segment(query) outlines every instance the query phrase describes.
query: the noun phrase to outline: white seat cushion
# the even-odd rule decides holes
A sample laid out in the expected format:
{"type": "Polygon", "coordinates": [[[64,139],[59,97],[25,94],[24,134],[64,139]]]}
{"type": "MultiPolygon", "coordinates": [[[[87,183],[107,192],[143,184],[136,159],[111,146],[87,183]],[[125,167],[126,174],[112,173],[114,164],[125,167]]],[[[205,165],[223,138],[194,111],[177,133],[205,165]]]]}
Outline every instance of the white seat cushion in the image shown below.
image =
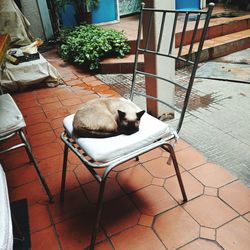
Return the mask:
{"type": "Polygon", "coordinates": [[[90,157],[96,161],[103,162],[107,162],[119,157],[125,155],[134,151],[142,147],[150,144],[156,140],[164,136],[169,136],[173,135],[173,129],[167,124],[161,121],[146,113],[141,118],[139,131],[131,135],[120,135],[112,137],[106,138],[75,138],[73,132],[73,122],[74,114],[67,116],[64,120],[64,125],[65,129],[69,136],[74,137],[77,143],[90,157]]]}
{"type": "Polygon", "coordinates": [[[11,213],[10,209],[8,191],[6,179],[5,174],[2,168],[1,163],[0,165],[0,249],[8,250],[12,250],[13,248],[13,239],[12,226],[11,213]]]}
{"type": "Polygon", "coordinates": [[[4,136],[20,129],[26,126],[23,116],[12,97],[8,94],[2,94],[4,95],[0,95],[0,137],[4,136]]]}

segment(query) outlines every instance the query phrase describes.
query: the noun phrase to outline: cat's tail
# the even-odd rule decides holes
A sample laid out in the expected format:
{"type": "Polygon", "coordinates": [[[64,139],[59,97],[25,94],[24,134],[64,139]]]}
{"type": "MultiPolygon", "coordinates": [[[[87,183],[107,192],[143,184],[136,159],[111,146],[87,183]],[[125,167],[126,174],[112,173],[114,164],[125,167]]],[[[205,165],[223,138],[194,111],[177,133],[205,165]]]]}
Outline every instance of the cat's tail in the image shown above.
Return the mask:
{"type": "Polygon", "coordinates": [[[74,130],[74,134],[78,137],[91,138],[106,138],[118,135],[120,133],[114,132],[116,131],[112,132],[93,130],[90,130],[83,128],[80,129],[74,130]]]}

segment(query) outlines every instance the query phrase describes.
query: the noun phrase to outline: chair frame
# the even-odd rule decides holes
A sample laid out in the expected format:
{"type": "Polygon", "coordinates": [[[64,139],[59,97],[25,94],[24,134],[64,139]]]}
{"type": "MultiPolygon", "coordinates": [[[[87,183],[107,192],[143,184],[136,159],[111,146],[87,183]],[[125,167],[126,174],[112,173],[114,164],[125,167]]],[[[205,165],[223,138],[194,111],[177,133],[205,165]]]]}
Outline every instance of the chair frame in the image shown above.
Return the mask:
{"type": "MultiPolygon", "coordinates": [[[[97,213],[91,239],[90,249],[94,249],[97,232],[100,226],[101,217],[103,208],[103,200],[106,181],[108,176],[112,169],[129,160],[135,158],[139,161],[139,156],[156,148],[160,147],[164,150],[169,153],[173,163],[181,192],[183,197],[183,202],[187,202],[187,197],[174,150],[173,142],[178,138],[178,134],[181,128],[186,111],[196,71],[199,61],[209,22],[214,4],[210,4],[207,11],[185,11],[163,10],[149,8],[145,8],[142,2],[136,49],[134,68],[131,91],[130,95],[130,99],[133,100],[134,95],[143,95],[144,97],[159,101],[169,106],[170,105],[154,97],[140,93],[138,93],[134,90],[136,82],[136,75],[139,74],[149,77],[162,78],[156,75],[138,70],[138,57],[139,53],[146,53],[169,57],[174,59],[177,61],[193,66],[193,68],[187,88],[180,85],[167,79],[162,79],[168,82],[185,89],[186,93],[184,102],[176,132],[172,135],[165,138],[161,138],[153,143],[136,150],[124,156],[120,157],[108,162],[96,162],[89,157],[77,144],[75,140],[67,134],[66,129],[61,135],[61,140],[65,143],[64,152],[60,199],[62,203],[64,199],[68,152],[69,149],[76,155],[100,184],[97,205],[97,213]],[[141,37],[141,33],[143,17],[144,12],[159,12],[163,13],[161,28],[157,50],[153,51],[147,48],[147,37],[146,40],[146,49],[140,49],[141,37]],[[168,13],[175,13],[175,18],[172,32],[169,53],[167,54],[160,53],[161,41],[165,17],[164,16],[168,13]],[[196,22],[194,31],[188,55],[186,58],[181,56],[182,47],[182,43],[184,39],[189,14],[197,14],[198,18],[196,22]],[[174,42],[174,37],[176,28],[177,18],[180,13],[185,14],[185,21],[183,27],[183,33],[181,39],[181,45],[176,56],[172,54],[172,49],[174,42]],[[196,34],[197,34],[198,26],[201,14],[207,15],[204,25],[198,49],[196,53],[194,62],[192,61],[193,45],[196,34]],[[104,168],[105,170],[101,176],[95,171],[100,168],[104,168]]],[[[146,35],[150,34],[149,30],[151,25],[150,24],[146,35]]],[[[175,110],[177,108],[171,107],[175,110]]]]}

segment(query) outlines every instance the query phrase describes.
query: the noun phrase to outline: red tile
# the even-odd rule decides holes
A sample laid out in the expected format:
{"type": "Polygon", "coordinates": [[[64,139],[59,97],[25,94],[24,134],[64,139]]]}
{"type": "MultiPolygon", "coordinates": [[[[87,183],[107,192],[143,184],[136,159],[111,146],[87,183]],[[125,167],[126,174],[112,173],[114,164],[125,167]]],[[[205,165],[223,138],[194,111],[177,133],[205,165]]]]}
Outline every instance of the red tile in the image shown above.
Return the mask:
{"type": "Polygon", "coordinates": [[[138,225],[136,226],[124,231],[123,232],[112,237],[111,240],[116,250],[125,250],[132,249],[145,250],[143,249],[158,250],[165,249],[164,245],[161,242],[155,234],[152,229],[142,226],[138,225]]]}
{"type": "MultiPolygon", "coordinates": [[[[50,187],[51,193],[55,195],[56,194],[60,193],[61,185],[61,178],[62,174],[63,173],[59,172],[48,176],[46,176],[46,180],[49,187],[50,187]]],[[[66,178],[65,189],[68,190],[76,188],[80,185],[79,184],[73,172],[69,170],[68,172],[67,170],[66,178]]]]}
{"type": "Polygon", "coordinates": [[[29,126],[27,126],[27,134],[30,135],[34,135],[49,131],[52,131],[52,129],[49,123],[45,122],[43,122],[29,126]]]}
{"type": "Polygon", "coordinates": [[[142,163],[159,157],[163,154],[163,151],[161,149],[157,148],[158,149],[155,149],[144,154],[140,156],[139,157],[140,162],[142,162],[142,163]]]}
{"type": "Polygon", "coordinates": [[[210,228],[216,228],[233,219],[238,216],[236,212],[226,205],[226,204],[216,197],[208,196],[201,196],[197,198],[184,204],[184,207],[187,212],[202,226],[210,228]]]}
{"type": "Polygon", "coordinates": [[[39,98],[38,102],[41,104],[46,104],[51,103],[58,102],[58,98],[56,96],[52,96],[52,97],[39,98]]]}
{"type": "Polygon", "coordinates": [[[113,250],[113,248],[111,244],[112,243],[107,242],[109,241],[105,241],[103,242],[102,242],[98,244],[95,246],[95,250],[113,250]]]}
{"type": "Polygon", "coordinates": [[[45,122],[47,121],[46,117],[44,113],[36,113],[38,114],[34,114],[24,115],[24,118],[27,125],[28,126],[40,123],[45,122]]]}
{"type": "Polygon", "coordinates": [[[130,192],[135,191],[142,188],[147,186],[151,184],[152,180],[152,176],[140,165],[133,167],[125,170],[119,173],[117,179],[119,183],[126,192],[130,192]]]}
{"type": "Polygon", "coordinates": [[[194,148],[191,147],[177,152],[176,153],[177,160],[180,165],[187,170],[189,170],[193,168],[201,165],[205,163],[206,163],[206,159],[201,153],[194,149],[194,148]]]}
{"type": "Polygon", "coordinates": [[[11,187],[17,187],[30,182],[37,180],[38,176],[34,167],[33,164],[28,164],[25,166],[23,166],[6,172],[6,176],[8,181],[8,186],[11,187]]]}
{"type": "Polygon", "coordinates": [[[139,162],[134,158],[135,159],[132,159],[126,162],[121,164],[122,165],[119,165],[112,170],[118,172],[134,166],[138,165],[139,162]]]}
{"type": "Polygon", "coordinates": [[[45,113],[47,118],[50,119],[54,119],[62,117],[65,117],[69,115],[69,113],[66,107],[62,107],[60,108],[46,111],[45,113]]]}
{"type": "Polygon", "coordinates": [[[53,110],[57,109],[56,110],[62,107],[62,106],[61,102],[58,101],[56,102],[43,104],[42,106],[44,111],[49,111],[53,110]]]}
{"type": "Polygon", "coordinates": [[[217,197],[215,196],[218,196],[218,189],[217,188],[205,187],[204,192],[205,195],[213,196],[217,197]]]}
{"type": "Polygon", "coordinates": [[[136,205],[143,214],[149,215],[153,216],[165,211],[176,206],[177,204],[176,202],[168,193],[163,187],[155,186],[151,185],[151,186],[146,187],[132,194],[131,196],[136,205]]]}
{"type": "Polygon", "coordinates": [[[64,200],[63,204],[60,200],[59,195],[55,195],[55,202],[51,204],[50,202],[49,207],[49,209],[52,219],[54,223],[58,223],[63,221],[74,216],[87,211],[92,210],[94,215],[95,211],[95,207],[91,206],[90,205],[87,200],[81,188],[75,188],[77,189],[70,190],[65,192],[64,200]]]}
{"type": "Polygon", "coordinates": [[[40,160],[44,159],[61,154],[63,153],[61,146],[57,143],[47,143],[47,144],[39,146],[33,148],[33,152],[35,156],[36,157],[40,160]]]}
{"type": "Polygon", "coordinates": [[[240,217],[239,217],[234,220],[226,224],[217,230],[217,240],[220,245],[225,249],[241,249],[241,250],[245,249],[245,250],[249,249],[250,243],[250,236],[249,238],[250,232],[250,223],[242,218],[240,217]]]}
{"type": "Polygon", "coordinates": [[[81,99],[77,97],[74,97],[74,98],[63,100],[61,102],[63,106],[71,106],[75,105],[80,104],[82,103],[81,99]]]}
{"type": "Polygon", "coordinates": [[[63,161],[63,156],[61,155],[58,155],[50,157],[39,161],[39,165],[40,169],[42,172],[44,176],[50,175],[55,173],[58,172],[62,171],[63,161]]]}
{"type": "Polygon", "coordinates": [[[57,237],[53,227],[49,227],[41,231],[36,232],[31,234],[31,243],[32,249],[41,250],[48,249],[53,250],[57,250],[61,249],[59,245],[57,237]]]}
{"type": "Polygon", "coordinates": [[[153,223],[154,217],[152,216],[142,214],[138,223],[140,225],[144,226],[151,227],[153,223]]]}
{"type": "Polygon", "coordinates": [[[227,171],[223,168],[216,165],[215,164],[207,163],[208,164],[201,165],[201,166],[190,171],[191,174],[195,176],[198,180],[202,182],[205,186],[210,187],[218,188],[225,185],[226,184],[231,182],[237,178],[233,176],[227,171]]]}
{"type": "MultiPolygon", "coordinates": [[[[116,180],[112,179],[113,178],[108,178],[106,182],[104,196],[104,201],[108,201],[122,196],[124,194],[121,189],[116,180]]],[[[95,180],[82,186],[87,196],[88,200],[92,203],[96,203],[97,201],[99,190],[100,184],[95,180]]]]}
{"type": "Polygon", "coordinates": [[[55,142],[56,141],[56,137],[54,132],[52,131],[47,131],[45,132],[33,135],[29,137],[30,143],[32,146],[33,147],[34,147],[46,144],[55,142]]]}
{"type": "Polygon", "coordinates": [[[47,207],[47,206],[39,204],[35,204],[31,206],[29,206],[29,221],[30,229],[31,233],[33,233],[49,227],[51,224],[51,222],[48,208],[47,207]]]}
{"type": "MultiPolygon", "coordinates": [[[[170,165],[167,164],[168,158],[165,157],[161,157],[150,161],[148,161],[145,163],[143,163],[143,166],[150,172],[152,176],[159,178],[167,178],[176,174],[173,164],[172,162],[170,165]]],[[[181,167],[180,166],[180,171],[182,172],[185,170],[181,167]]]]}
{"type": "Polygon", "coordinates": [[[215,229],[213,229],[205,227],[201,227],[200,230],[200,237],[206,239],[211,240],[215,240],[216,233],[215,229]]]}
{"type": "Polygon", "coordinates": [[[75,173],[77,178],[80,183],[81,184],[85,184],[93,181],[94,180],[95,180],[93,176],[86,167],[82,164],[83,165],[78,166],[74,169],[74,173],[75,173]]]}
{"type": "Polygon", "coordinates": [[[202,250],[200,249],[209,250],[221,250],[221,247],[215,242],[210,241],[203,239],[197,239],[178,249],[183,250],[202,250]]]}
{"type": "MultiPolygon", "coordinates": [[[[89,246],[90,243],[92,227],[93,227],[94,218],[88,214],[82,214],[75,217],[67,220],[60,223],[56,224],[56,230],[63,249],[72,250],[80,250],[84,249],[89,246]]],[[[97,236],[97,238],[96,243],[97,243],[105,239],[104,233],[100,232],[99,232],[97,236]]]]}
{"type": "Polygon", "coordinates": [[[224,201],[230,206],[236,210],[236,211],[242,215],[250,211],[250,189],[242,184],[238,181],[237,181],[222,187],[219,191],[219,197],[224,201]]]}
{"type": "Polygon", "coordinates": [[[22,108],[22,112],[23,116],[28,116],[32,114],[43,113],[43,111],[42,107],[38,106],[34,106],[36,107],[22,108]]]}
{"type": "Polygon", "coordinates": [[[152,183],[152,185],[161,186],[165,185],[164,184],[165,179],[159,178],[153,178],[152,183]]]}
{"type": "Polygon", "coordinates": [[[53,129],[62,128],[63,130],[63,123],[64,117],[61,117],[51,120],[50,124],[53,129]]]}
{"type": "MultiPolygon", "coordinates": [[[[184,187],[187,195],[188,200],[190,200],[203,194],[204,186],[199,182],[191,175],[187,172],[185,172],[181,174],[183,182],[184,187]]],[[[180,203],[184,202],[183,201],[183,199],[179,184],[176,176],[175,176],[166,180],[165,184],[164,186],[169,193],[180,203]]]]}
{"type": "Polygon", "coordinates": [[[159,237],[167,248],[168,249],[176,249],[181,246],[199,237],[199,224],[180,206],[162,214],[156,218],[154,225],[154,229],[159,237]]]}
{"type": "Polygon", "coordinates": [[[139,212],[135,207],[133,203],[126,197],[121,197],[123,198],[116,199],[105,204],[104,206],[104,210],[102,218],[102,224],[108,236],[113,235],[119,232],[123,231],[128,228],[134,226],[138,223],[140,217],[140,213],[139,212]]]}
{"type": "Polygon", "coordinates": [[[28,204],[31,205],[38,201],[42,200],[47,202],[48,201],[48,197],[47,197],[43,188],[39,181],[37,180],[23,185],[11,190],[10,195],[10,200],[13,201],[21,199],[28,199],[28,204]]]}

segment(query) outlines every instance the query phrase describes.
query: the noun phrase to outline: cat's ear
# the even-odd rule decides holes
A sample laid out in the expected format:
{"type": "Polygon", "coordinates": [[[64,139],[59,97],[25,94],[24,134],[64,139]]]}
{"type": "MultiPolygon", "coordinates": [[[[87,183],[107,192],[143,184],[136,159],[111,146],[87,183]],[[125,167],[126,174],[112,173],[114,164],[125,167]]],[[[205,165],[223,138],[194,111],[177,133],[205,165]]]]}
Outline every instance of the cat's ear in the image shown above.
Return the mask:
{"type": "Polygon", "coordinates": [[[136,113],[137,117],[137,118],[139,121],[145,112],[145,110],[143,110],[141,111],[136,113]]]}
{"type": "Polygon", "coordinates": [[[119,119],[121,120],[125,118],[126,114],[126,113],[120,110],[118,110],[119,119]]]}

